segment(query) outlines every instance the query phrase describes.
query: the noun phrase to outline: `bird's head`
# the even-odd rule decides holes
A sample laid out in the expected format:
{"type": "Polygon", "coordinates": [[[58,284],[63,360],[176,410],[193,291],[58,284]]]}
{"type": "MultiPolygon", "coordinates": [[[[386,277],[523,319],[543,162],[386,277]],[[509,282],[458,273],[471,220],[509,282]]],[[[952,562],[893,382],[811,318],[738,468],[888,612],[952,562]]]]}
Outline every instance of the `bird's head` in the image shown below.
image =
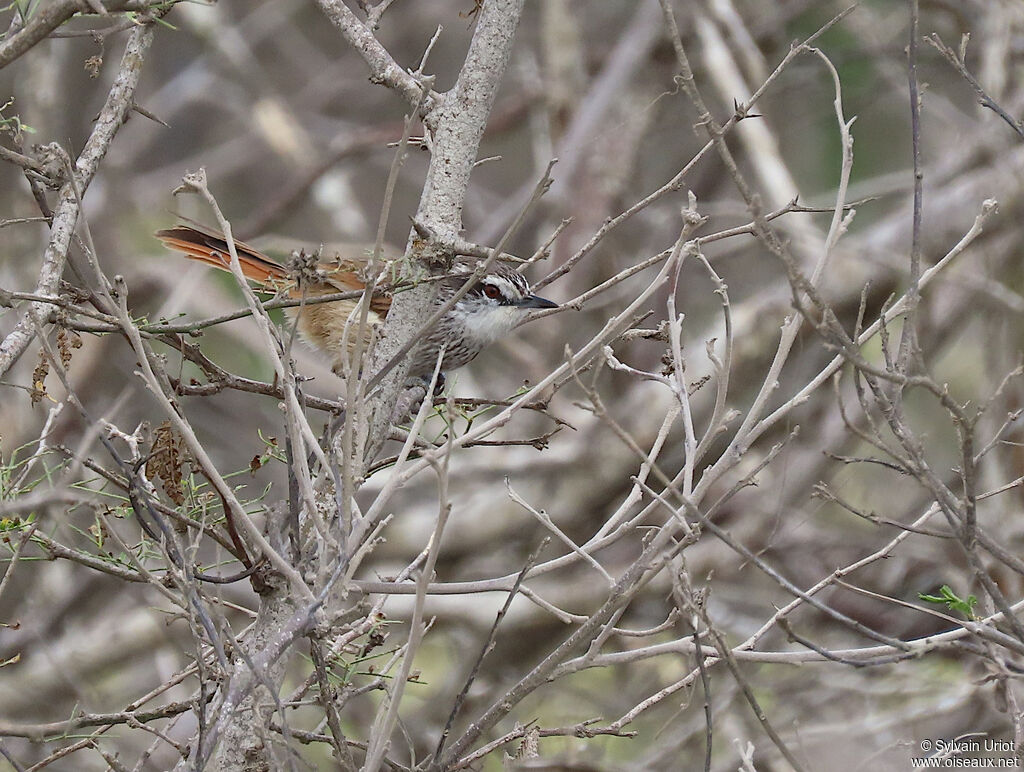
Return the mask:
{"type": "Polygon", "coordinates": [[[465,326],[468,333],[486,345],[497,340],[529,319],[529,310],[555,308],[558,304],[533,294],[526,279],[513,269],[502,266],[486,275],[469,290],[457,303],[453,312],[465,326]]]}

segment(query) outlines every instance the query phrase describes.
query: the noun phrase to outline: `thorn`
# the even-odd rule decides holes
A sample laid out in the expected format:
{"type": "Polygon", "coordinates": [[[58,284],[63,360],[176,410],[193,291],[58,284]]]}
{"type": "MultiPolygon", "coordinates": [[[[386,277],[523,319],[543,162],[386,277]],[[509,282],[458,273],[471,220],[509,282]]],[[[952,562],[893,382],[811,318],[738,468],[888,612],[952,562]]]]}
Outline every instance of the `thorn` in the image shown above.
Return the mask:
{"type": "Polygon", "coordinates": [[[756,118],[763,117],[763,115],[749,112],[749,107],[743,103],[735,99],[734,100],[734,112],[737,122],[750,118],[756,118]]]}
{"type": "Polygon", "coordinates": [[[133,102],[131,108],[135,112],[169,129],[171,128],[170,124],[160,118],[146,109],[133,102]]]}

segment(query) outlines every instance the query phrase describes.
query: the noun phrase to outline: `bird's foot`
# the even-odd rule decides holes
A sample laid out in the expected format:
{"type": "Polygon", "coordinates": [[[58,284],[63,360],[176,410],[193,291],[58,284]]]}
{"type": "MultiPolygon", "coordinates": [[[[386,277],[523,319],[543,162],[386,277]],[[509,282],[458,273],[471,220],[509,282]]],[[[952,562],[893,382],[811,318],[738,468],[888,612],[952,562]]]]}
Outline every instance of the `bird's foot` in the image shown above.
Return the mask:
{"type": "MultiPolygon", "coordinates": [[[[405,423],[416,415],[427,397],[430,386],[430,378],[424,377],[414,377],[406,380],[396,402],[392,415],[392,425],[399,425],[405,423]]],[[[445,386],[444,373],[439,373],[431,397],[437,397],[442,393],[445,386]]]]}

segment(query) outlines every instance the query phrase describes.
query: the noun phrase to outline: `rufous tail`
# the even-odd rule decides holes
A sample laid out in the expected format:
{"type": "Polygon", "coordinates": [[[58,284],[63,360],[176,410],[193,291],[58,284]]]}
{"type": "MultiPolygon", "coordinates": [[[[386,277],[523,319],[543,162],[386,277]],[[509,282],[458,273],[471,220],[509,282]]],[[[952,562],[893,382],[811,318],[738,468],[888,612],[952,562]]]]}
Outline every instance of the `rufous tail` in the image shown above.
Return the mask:
{"type": "MultiPolygon", "coordinates": [[[[183,254],[187,257],[226,271],[230,271],[230,253],[227,243],[222,235],[193,226],[180,225],[172,228],[156,231],[155,236],[160,239],[167,248],[183,254]]],[[[245,243],[236,240],[234,243],[244,277],[258,284],[267,287],[290,283],[286,268],[245,243]]]]}

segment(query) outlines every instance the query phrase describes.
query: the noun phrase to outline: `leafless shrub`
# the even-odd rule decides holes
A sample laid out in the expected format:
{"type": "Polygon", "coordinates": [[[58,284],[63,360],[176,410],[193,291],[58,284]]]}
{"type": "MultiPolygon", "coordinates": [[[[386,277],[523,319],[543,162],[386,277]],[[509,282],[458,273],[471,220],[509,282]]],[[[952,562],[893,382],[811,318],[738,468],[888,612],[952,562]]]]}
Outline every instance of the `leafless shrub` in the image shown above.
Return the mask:
{"type": "Polygon", "coordinates": [[[839,4],[738,2],[524,2],[247,4],[59,0],[44,7],[13,3],[0,47],[7,102],[0,113],[4,258],[0,280],[0,753],[13,770],[66,769],[905,769],[931,759],[1020,759],[1024,741],[1018,686],[1024,642],[1020,507],[1019,245],[1022,105],[1023,12],[1012,2],[845,8],[839,4]],[[325,299],[259,296],[244,279],[235,243],[281,226],[306,233],[311,246],[290,267],[308,278],[323,239],[370,236],[364,282],[397,291],[378,340],[361,335],[371,313],[366,292],[344,333],[356,341],[337,378],[279,314],[281,307],[325,299]],[[488,265],[518,256],[538,288],[562,302],[455,374],[432,402],[408,391],[409,351],[441,315],[436,290],[455,253],[488,265]],[[226,234],[233,282],[163,255],[149,233],[172,222],[171,205],[226,234]],[[404,258],[390,261],[387,241],[406,240],[404,258]]]}

